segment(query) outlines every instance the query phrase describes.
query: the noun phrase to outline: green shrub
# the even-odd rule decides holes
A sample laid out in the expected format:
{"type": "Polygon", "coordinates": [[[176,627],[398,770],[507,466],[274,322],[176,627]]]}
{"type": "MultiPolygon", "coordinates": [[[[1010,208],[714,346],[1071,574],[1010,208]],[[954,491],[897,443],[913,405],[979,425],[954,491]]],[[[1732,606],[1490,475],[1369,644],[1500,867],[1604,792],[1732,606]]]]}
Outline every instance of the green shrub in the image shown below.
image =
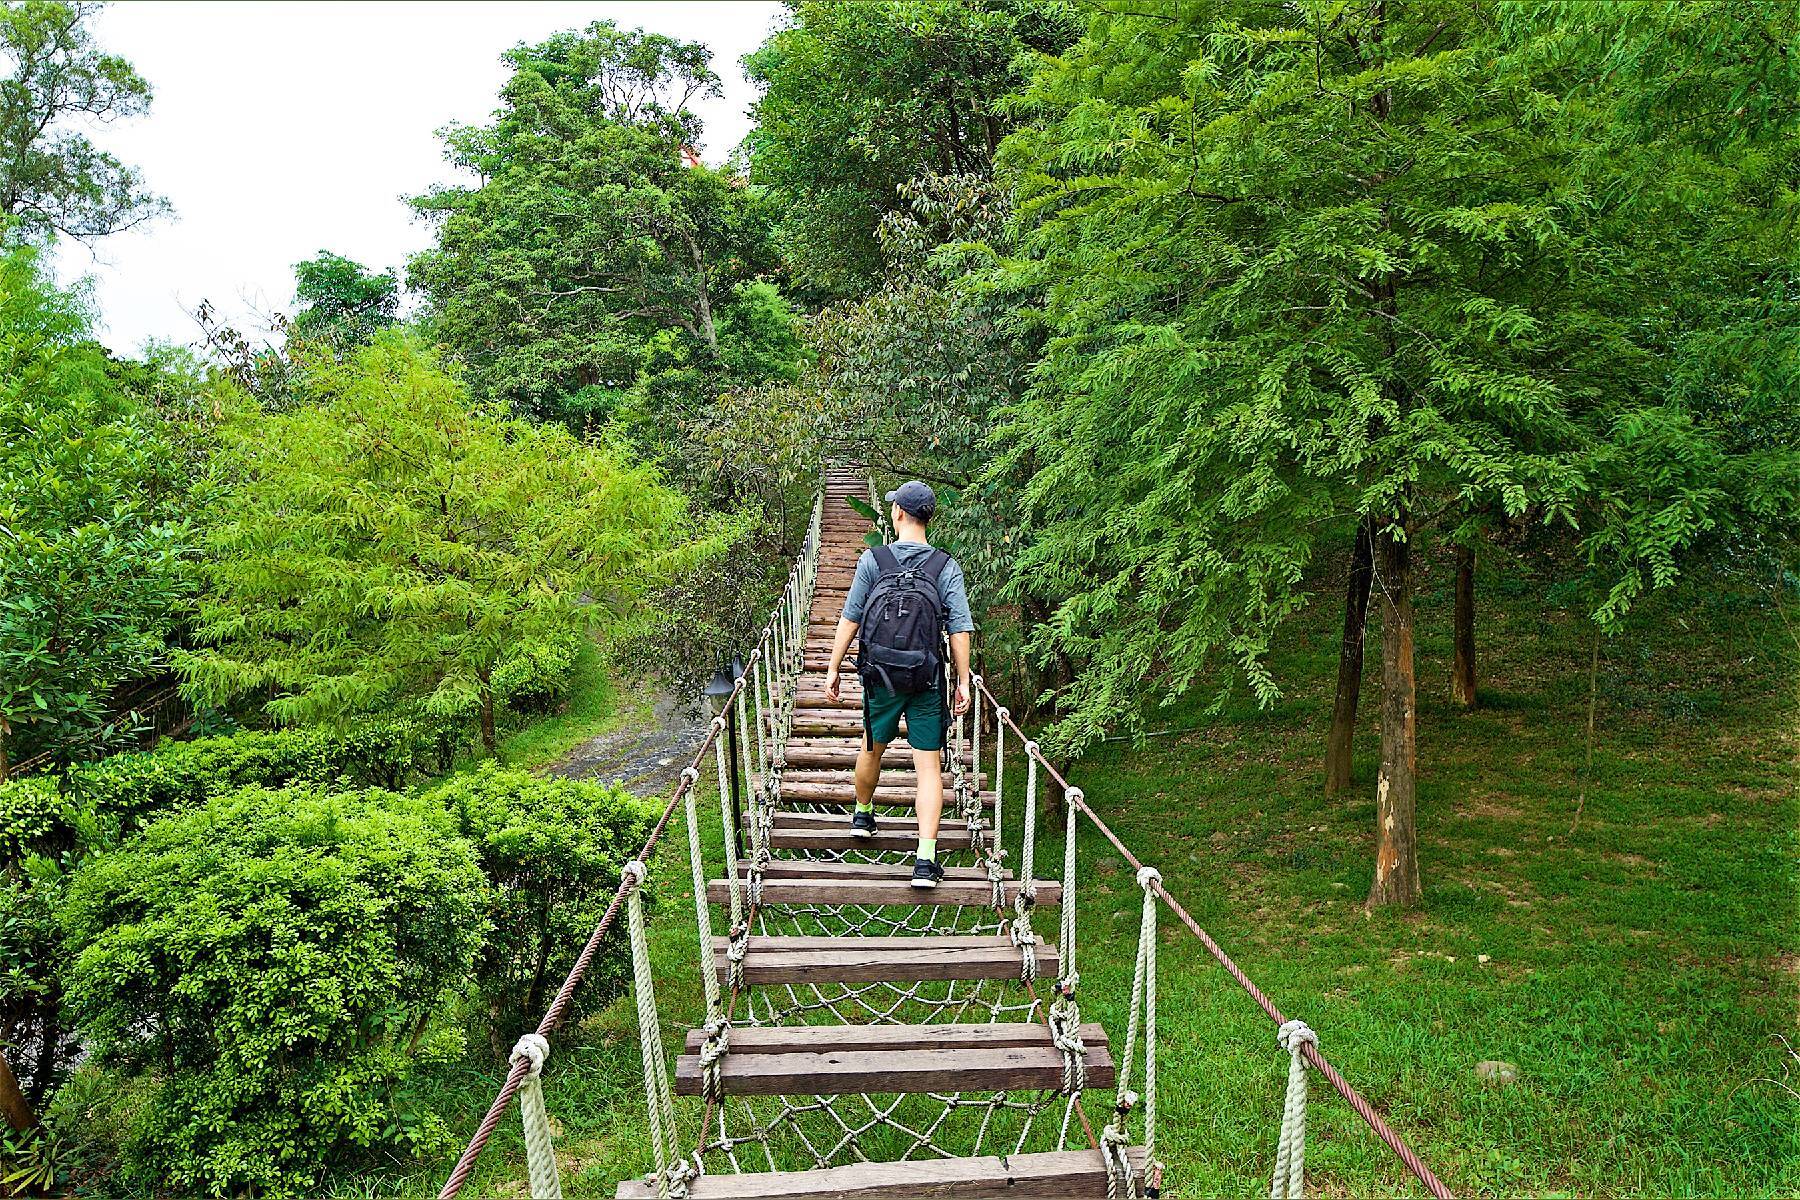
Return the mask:
{"type": "Polygon", "coordinates": [[[251,788],[212,799],[204,807],[155,820],[121,848],[89,857],[71,880],[60,921],[74,959],[67,976],[68,1004],[84,1041],[103,1066],[155,1076],[154,1097],[132,1121],[125,1150],[127,1178],[174,1194],[302,1194],[315,1187],[323,1169],[371,1150],[441,1149],[449,1131],[412,1099],[413,1068],[425,1022],[467,973],[485,934],[486,886],[472,852],[440,805],[376,790],[327,794],[251,788]]]}
{"type": "Polygon", "coordinates": [[[548,713],[560,708],[569,694],[582,644],[581,636],[529,640],[511,649],[501,658],[494,670],[492,681],[497,697],[515,712],[548,713]]]}
{"type": "MultiPolygon", "coordinates": [[[[492,932],[480,955],[476,979],[488,1004],[491,1032],[501,1050],[506,1038],[535,1022],[571,966],[617,889],[623,864],[637,854],[657,811],[621,788],[506,769],[489,762],[472,772],[457,776],[426,795],[451,813],[461,834],[473,844],[490,884],[492,932]]],[[[589,1007],[617,995],[629,969],[623,938],[611,938],[594,959],[578,999],[589,1007]]]]}

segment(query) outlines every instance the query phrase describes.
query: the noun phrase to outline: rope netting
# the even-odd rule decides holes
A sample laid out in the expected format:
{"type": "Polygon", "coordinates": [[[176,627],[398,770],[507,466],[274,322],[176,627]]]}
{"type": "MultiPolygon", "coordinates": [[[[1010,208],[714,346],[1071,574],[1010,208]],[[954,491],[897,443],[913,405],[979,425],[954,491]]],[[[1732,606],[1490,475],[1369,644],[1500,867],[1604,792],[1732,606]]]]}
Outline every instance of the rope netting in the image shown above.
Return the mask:
{"type": "Polygon", "coordinates": [[[945,866],[986,882],[984,903],[902,905],[767,901],[764,880],[801,864],[879,864],[906,873],[910,849],[787,850],[775,845],[780,814],[827,815],[848,823],[847,806],[782,798],[822,549],[825,490],[820,490],[806,542],[770,621],[644,846],[543,1021],[515,1050],[509,1075],[438,1197],[456,1198],[515,1093],[521,1096],[532,1197],[561,1195],[540,1078],[553,1034],[596,949],[623,908],[627,915],[654,1171],[644,1179],[658,1197],[684,1197],[704,1174],[803,1170],[858,1162],[1019,1154],[1084,1146],[1102,1154],[1109,1198],[1158,1195],[1156,965],[1158,904],[1165,904],[1276,1023],[1290,1072],[1271,1197],[1299,1196],[1303,1185],[1306,1066],[1317,1069],[1437,1198],[1451,1194],[1320,1054],[1312,1030],[1285,1018],[1087,804],[977,675],[969,712],[954,718],[944,752],[945,817],[967,832],[967,845],[941,854],[945,866]],[[1041,1022],[1064,1063],[1059,1087],[1036,1090],[899,1094],[728,1096],[722,1082],[734,1029],[781,1026],[946,1025],[1041,1022]],[[1082,1104],[1088,1085],[1076,962],[1077,820],[1087,818],[1136,870],[1143,898],[1126,1036],[1106,1119],[1096,1131],[1082,1104]],[[654,850],[678,809],[684,813],[705,1010],[699,1046],[701,1113],[684,1137],[668,1076],[640,892],[654,850]],[[756,938],[944,937],[973,935],[1004,937],[1019,957],[1013,979],[748,983],[744,965],[756,938]],[[1057,783],[1065,798],[1056,976],[1039,979],[1046,948],[1034,924],[1041,775],[1057,783]],[[1008,871],[1006,773],[1009,737],[1025,761],[1017,879],[1008,871]],[[707,846],[709,826],[718,833],[723,859],[724,954],[717,957],[707,846]],[[732,789],[747,783],[748,803],[740,823],[732,789]],[[702,809],[703,789],[717,799],[717,825],[702,809]]]}

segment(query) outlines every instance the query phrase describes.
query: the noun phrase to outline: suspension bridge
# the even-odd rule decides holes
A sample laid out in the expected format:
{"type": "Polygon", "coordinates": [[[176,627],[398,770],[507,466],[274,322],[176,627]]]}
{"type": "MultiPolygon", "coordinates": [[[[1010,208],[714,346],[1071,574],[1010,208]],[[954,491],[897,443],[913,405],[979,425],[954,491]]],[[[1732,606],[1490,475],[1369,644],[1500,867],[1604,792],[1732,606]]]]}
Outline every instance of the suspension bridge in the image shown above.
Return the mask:
{"type": "Polygon", "coordinates": [[[955,719],[944,752],[947,803],[938,842],[947,877],[931,892],[910,887],[915,775],[905,746],[888,750],[874,797],[882,820],[872,839],[852,836],[853,769],[861,744],[860,683],[847,677],[836,699],[823,688],[833,632],[878,502],[867,474],[839,466],[826,471],[803,550],[741,676],[537,1030],[519,1039],[503,1084],[438,1196],[455,1200],[515,1097],[523,1120],[531,1197],[562,1197],[543,1076],[553,1037],[597,950],[623,914],[631,953],[650,1134],[645,1176],[618,1183],[617,1198],[802,1198],[1153,1197],[1173,1186],[1157,1156],[1157,922],[1164,908],[1195,936],[1277,1027],[1272,1049],[1286,1059],[1288,1092],[1272,1138],[1271,1197],[1302,1196],[1308,1071],[1319,1073],[1434,1196],[1452,1194],[1320,1052],[1312,1029],[1282,1014],[1092,809],[977,675],[970,712],[955,719]],[[1143,902],[1123,1041],[1081,1016],[1075,895],[1079,886],[1076,828],[1090,820],[1136,871],[1143,902]],[[642,896],[653,854],[680,812],[685,821],[705,1019],[689,1030],[670,1069],[649,957],[642,896]],[[1037,826],[1055,788],[1064,822],[1060,870],[1039,871],[1037,826]],[[721,833],[724,870],[715,875],[704,852],[710,825],[721,833]]]}

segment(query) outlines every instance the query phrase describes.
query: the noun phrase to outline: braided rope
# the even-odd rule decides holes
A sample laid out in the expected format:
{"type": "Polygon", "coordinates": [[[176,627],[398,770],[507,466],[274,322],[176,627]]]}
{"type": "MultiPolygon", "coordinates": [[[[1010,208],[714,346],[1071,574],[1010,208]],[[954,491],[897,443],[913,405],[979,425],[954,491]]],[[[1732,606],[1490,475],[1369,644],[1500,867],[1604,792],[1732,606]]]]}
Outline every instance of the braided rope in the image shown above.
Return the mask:
{"type": "Polygon", "coordinates": [[[537,1033],[522,1035],[510,1056],[513,1063],[527,1063],[525,1078],[519,1090],[519,1101],[524,1134],[531,1200],[561,1200],[562,1194],[558,1166],[554,1152],[553,1139],[541,1084],[541,1071],[549,1053],[549,1041],[537,1033]]]}
{"type": "Polygon", "coordinates": [[[1307,1081],[1303,1047],[1317,1044],[1317,1036],[1302,1020],[1294,1019],[1281,1024],[1277,1034],[1278,1046],[1289,1053],[1289,1068],[1284,1110],[1270,1195],[1272,1200],[1300,1200],[1304,1193],[1304,1167],[1307,1081]]]}
{"type": "Polygon", "coordinates": [[[670,1196],[670,1170],[680,1157],[672,1095],[663,1056],[663,1045],[643,916],[642,885],[648,870],[642,861],[632,860],[623,871],[634,883],[627,902],[627,923],[633,968],[635,998],[639,1020],[641,1053],[659,1197],[670,1196]]]}

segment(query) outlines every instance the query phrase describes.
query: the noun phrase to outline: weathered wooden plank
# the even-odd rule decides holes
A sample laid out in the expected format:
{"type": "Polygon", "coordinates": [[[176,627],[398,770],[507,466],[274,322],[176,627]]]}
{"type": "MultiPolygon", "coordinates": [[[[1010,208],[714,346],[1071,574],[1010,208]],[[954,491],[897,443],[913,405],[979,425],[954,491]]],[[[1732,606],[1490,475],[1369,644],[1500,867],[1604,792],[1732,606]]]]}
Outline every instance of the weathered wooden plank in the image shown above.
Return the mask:
{"type": "MultiPolygon", "coordinates": [[[[769,1054],[732,1047],[724,1060],[720,1081],[727,1095],[825,1095],[1054,1089],[1062,1085],[1063,1055],[1051,1043],[1047,1032],[1038,1026],[1042,1039],[1035,1044],[871,1049],[852,1043],[822,1052],[785,1051],[769,1054]]],[[[1106,1088],[1115,1082],[1113,1063],[1104,1041],[1086,1047],[1087,1076],[1090,1087],[1106,1088]]],[[[683,1055],[676,1063],[675,1089],[678,1094],[695,1095],[700,1093],[701,1075],[698,1053],[683,1055]]]]}
{"type": "MultiPolygon", "coordinates": [[[[897,870],[892,880],[866,879],[809,879],[765,877],[762,900],[766,904],[810,904],[880,906],[939,906],[968,905],[988,907],[992,890],[985,880],[946,881],[933,889],[913,889],[904,871],[897,870]]],[[[1060,883],[1039,879],[1036,889],[1038,907],[1054,907],[1060,903],[1060,883]]],[[[708,902],[723,906],[730,902],[727,882],[722,878],[708,881],[708,902]]],[[[1003,883],[1003,904],[1010,908],[1020,887],[1016,880],[1003,883]]]]}
{"type": "MultiPolygon", "coordinates": [[[[841,783],[795,782],[784,778],[781,787],[781,798],[791,802],[853,806],[856,799],[853,783],[847,779],[841,783]]],[[[878,805],[898,805],[910,807],[917,801],[916,786],[898,786],[878,784],[870,798],[878,805]]],[[[993,791],[982,791],[979,800],[986,807],[992,807],[994,798],[993,791]]],[[[947,801],[950,795],[949,781],[945,780],[945,790],[947,801]]]]}
{"type": "MultiPolygon", "coordinates": [[[[819,767],[794,764],[790,758],[783,775],[783,784],[825,784],[838,785],[851,778],[849,769],[854,763],[853,759],[844,765],[819,767]]],[[[878,786],[917,788],[919,775],[909,765],[902,767],[889,765],[884,757],[882,769],[878,777],[878,786]]],[[[981,785],[985,785],[987,778],[985,773],[965,772],[965,778],[973,778],[981,785]]],[[[950,787],[951,772],[945,771],[942,776],[945,787],[950,787]]]]}
{"type": "MultiPolygon", "coordinates": [[[[1105,1166],[1098,1151],[1086,1150],[878,1163],[858,1163],[807,1171],[732,1175],[708,1174],[689,1184],[692,1200],[895,1200],[901,1196],[933,1200],[988,1200],[1002,1196],[1015,1200],[1099,1200],[1108,1194],[1105,1166]]],[[[618,1184],[617,1200],[655,1200],[655,1184],[636,1179],[618,1184]]],[[[1140,1179],[1144,1168],[1144,1151],[1134,1147],[1126,1152],[1140,1179]]]]}
{"type": "MultiPolygon", "coordinates": [[[[1048,1032],[1042,1021],[1004,1022],[912,1025],[891,1024],[847,1025],[733,1026],[730,1037],[732,1054],[742,1051],[764,1054],[796,1052],[820,1053],[847,1046],[878,1053],[913,1048],[957,1049],[984,1046],[1009,1046],[1050,1045],[1048,1032]]],[[[1081,1027],[1084,1043],[1106,1043],[1106,1033],[1098,1022],[1087,1022],[1081,1027]]],[[[706,1036],[704,1029],[689,1029],[684,1045],[687,1053],[697,1053],[706,1036]]]]}
{"type": "MultiPolygon", "coordinates": [[[[776,879],[867,879],[884,880],[909,877],[911,866],[800,859],[783,859],[772,862],[765,870],[765,884],[776,879]]],[[[985,867],[951,867],[946,869],[945,882],[964,881],[986,882],[988,878],[985,867]]],[[[749,863],[739,862],[739,876],[747,877],[750,871],[749,863]]],[[[1012,879],[1011,871],[1004,871],[1003,878],[1012,879]]]]}
{"type": "MultiPolygon", "coordinates": [[[[1019,978],[1022,955],[1006,936],[987,935],[938,937],[751,937],[744,965],[746,982],[753,984],[899,982],[1019,978]]],[[[1055,977],[1060,964],[1056,947],[1042,944],[1036,950],[1038,969],[1045,977],[1055,977]]],[[[728,938],[714,938],[715,961],[720,972],[726,971],[728,938]]]]}

